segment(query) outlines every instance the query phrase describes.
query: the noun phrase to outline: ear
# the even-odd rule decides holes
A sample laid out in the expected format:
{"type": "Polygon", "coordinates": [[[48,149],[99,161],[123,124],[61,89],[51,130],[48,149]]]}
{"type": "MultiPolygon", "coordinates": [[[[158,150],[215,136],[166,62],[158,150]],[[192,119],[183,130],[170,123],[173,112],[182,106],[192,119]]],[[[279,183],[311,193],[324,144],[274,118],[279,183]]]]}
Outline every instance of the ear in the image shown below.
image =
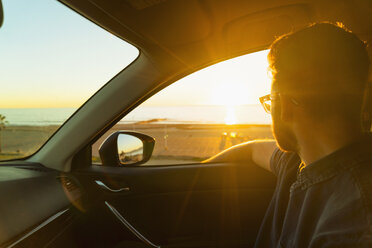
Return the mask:
{"type": "Polygon", "coordinates": [[[294,108],[296,107],[293,102],[292,102],[290,97],[283,95],[280,96],[281,112],[281,120],[285,122],[290,122],[293,120],[294,108]]]}

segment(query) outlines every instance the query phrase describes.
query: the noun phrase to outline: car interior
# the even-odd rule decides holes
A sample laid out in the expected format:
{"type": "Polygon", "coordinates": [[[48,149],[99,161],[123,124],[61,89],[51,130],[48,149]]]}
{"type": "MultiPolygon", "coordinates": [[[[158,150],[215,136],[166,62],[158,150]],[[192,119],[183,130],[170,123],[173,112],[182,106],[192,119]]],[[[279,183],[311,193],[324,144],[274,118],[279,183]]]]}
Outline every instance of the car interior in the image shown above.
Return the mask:
{"type": "MultiPolygon", "coordinates": [[[[342,22],[366,42],[372,43],[372,3],[368,0],[272,0],[256,1],[234,0],[110,0],[59,0],[62,4],[114,35],[138,48],[140,53],[136,59],[100,89],[67,120],[37,152],[25,158],[0,162],[0,247],[253,247],[262,220],[276,185],[275,177],[269,172],[256,166],[252,161],[230,161],[221,163],[161,164],[140,166],[150,159],[155,143],[153,137],[137,132],[123,130],[113,134],[104,140],[98,152],[103,164],[95,164],[92,160],[92,145],[107,133],[116,123],[150,97],[180,79],[205,67],[239,56],[267,49],[274,40],[281,35],[317,22],[342,22]],[[122,157],[118,152],[123,136],[140,144],[141,153],[123,145],[122,157]]],[[[368,46],[370,56],[372,49],[368,46]]]]}

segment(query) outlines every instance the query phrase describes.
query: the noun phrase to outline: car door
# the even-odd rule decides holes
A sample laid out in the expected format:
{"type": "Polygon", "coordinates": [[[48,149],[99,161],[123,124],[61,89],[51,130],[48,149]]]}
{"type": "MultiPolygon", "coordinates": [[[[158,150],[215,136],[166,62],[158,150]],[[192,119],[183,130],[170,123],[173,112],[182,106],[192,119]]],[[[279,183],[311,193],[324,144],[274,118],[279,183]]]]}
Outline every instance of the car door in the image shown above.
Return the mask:
{"type": "Polygon", "coordinates": [[[121,168],[105,166],[94,166],[76,171],[74,175],[82,184],[91,197],[100,200],[95,203],[104,206],[111,212],[112,216],[121,222],[123,234],[129,230],[144,242],[154,247],[245,247],[253,244],[261,222],[274,189],[275,181],[271,174],[251,163],[237,164],[224,163],[220,164],[197,164],[190,165],[175,165],[144,167],[131,167],[121,168]]]}

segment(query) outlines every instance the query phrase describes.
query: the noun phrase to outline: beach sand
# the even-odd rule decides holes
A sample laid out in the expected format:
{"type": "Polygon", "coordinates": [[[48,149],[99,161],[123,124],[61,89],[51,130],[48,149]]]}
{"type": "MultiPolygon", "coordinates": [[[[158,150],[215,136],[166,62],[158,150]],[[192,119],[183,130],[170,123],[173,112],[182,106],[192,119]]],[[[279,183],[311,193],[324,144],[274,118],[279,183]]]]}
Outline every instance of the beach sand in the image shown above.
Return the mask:
{"type": "MultiPolygon", "coordinates": [[[[121,130],[140,132],[155,138],[155,148],[151,159],[147,164],[187,163],[201,161],[212,156],[229,147],[236,144],[255,139],[273,139],[269,125],[235,125],[213,124],[174,124],[138,123],[136,124],[117,124],[93,144],[92,153],[94,162],[99,162],[99,157],[98,148],[107,137],[111,133],[121,130]]],[[[54,133],[58,126],[9,126],[0,132],[1,144],[0,160],[23,157],[31,154],[37,150],[54,133]]]]}
{"type": "Polygon", "coordinates": [[[8,126],[4,129],[0,131],[0,143],[1,149],[0,156],[0,160],[10,159],[17,158],[21,158],[30,155],[39,149],[58,128],[58,126],[8,126]]]}
{"type": "Polygon", "coordinates": [[[121,124],[115,126],[104,135],[93,145],[92,149],[93,157],[98,159],[98,148],[107,137],[111,133],[121,130],[133,131],[143,133],[155,138],[155,146],[151,160],[146,164],[160,164],[189,163],[201,161],[214,155],[227,148],[240,143],[256,139],[273,139],[270,125],[235,125],[213,124],[137,124],[135,125],[121,124]]]}

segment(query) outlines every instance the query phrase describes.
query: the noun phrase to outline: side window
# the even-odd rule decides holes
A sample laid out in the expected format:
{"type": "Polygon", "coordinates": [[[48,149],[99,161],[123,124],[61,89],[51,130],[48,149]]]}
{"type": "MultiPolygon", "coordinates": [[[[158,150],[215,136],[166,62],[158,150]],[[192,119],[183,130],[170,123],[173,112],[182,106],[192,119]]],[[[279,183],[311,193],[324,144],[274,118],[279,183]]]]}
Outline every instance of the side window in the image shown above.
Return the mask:
{"type": "Polygon", "coordinates": [[[231,59],[200,70],[176,82],[154,95],[120,121],[96,142],[93,146],[93,162],[100,163],[98,148],[108,135],[119,130],[126,130],[139,132],[155,138],[155,147],[151,158],[145,165],[157,165],[198,163],[234,145],[254,139],[272,138],[271,129],[271,118],[261,107],[258,98],[270,92],[270,81],[267,71],[267,50],[231,59]]]}

